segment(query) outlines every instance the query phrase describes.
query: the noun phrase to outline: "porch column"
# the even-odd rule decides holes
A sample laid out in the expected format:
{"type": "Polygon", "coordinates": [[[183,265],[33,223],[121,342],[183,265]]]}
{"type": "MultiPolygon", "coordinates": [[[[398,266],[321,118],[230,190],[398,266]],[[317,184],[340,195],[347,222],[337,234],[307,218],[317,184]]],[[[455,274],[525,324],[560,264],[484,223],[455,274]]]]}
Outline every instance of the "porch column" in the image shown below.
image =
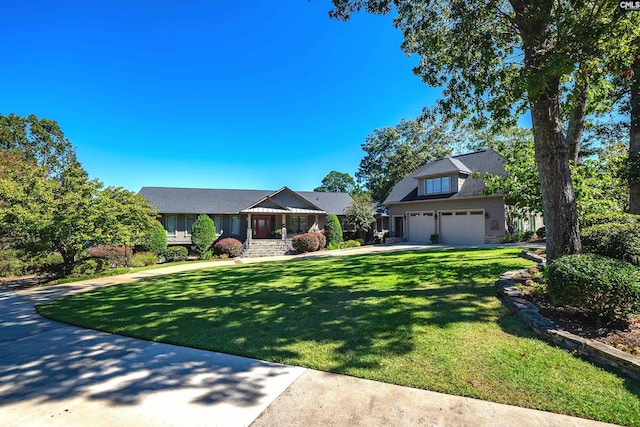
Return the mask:
{"type": "Polygon", "coordinates": [[[251,241],[252,239],[252,226],[251,213],[248,213],[248,221],[247,236],[246,241],[248,245],[251,241]]]}
{"type": "Polygon", "coordinates": [[[319,231],[319,227],[318,216],[319,215],[315,214],[315,218],[314,223],[315,231],[317,232],[319,231]]]}
{"type": "Polygon", "coordinates": [[[281,238],[283,242],[286,242],[287,237],[286,218],[284,214],[282,215],[281,234],[281,238]]]}

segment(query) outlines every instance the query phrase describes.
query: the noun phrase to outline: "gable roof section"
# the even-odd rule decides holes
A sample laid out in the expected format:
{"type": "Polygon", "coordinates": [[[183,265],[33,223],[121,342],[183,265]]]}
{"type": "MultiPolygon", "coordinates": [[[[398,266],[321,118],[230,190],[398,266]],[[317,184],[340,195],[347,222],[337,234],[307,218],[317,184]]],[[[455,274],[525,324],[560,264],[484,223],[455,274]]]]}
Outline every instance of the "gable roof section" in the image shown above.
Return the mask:
{"type": "Polygon", "coordinates": [[[428,176],[447,175],[445,174],[460,173],[471,174],[472,172],[466,165],[456,158],[446,157],[446,158],[428,162],[416,171],[414,178],[423,178],[428,176]]]}
{"type": "Polygon", "coordinates": [[[413,173],[404,178],[396,184],[384,203],[388,204],[406,201],[472,197],[482,196],[485,187],[482,178],[472,178],[472,174],[477,172],[481,174],[488,173],[505,176],[504,159],[494,149],[489,149],[428,162],[413,173]],[[423,196],[418,196],[417,190],[419,179],[431,176],[439,176],[456,173],[462,173],[468,175],[459,191],[455,193],[423,196]]]}
{"type": "Polygon", "coordinates": [[[242,209],[241,213],[311,213],[324,214],[326,212],[300,195],[286,187],[284,187],[265,197],[259,201],[246,208],[242,209]]]}
{"type": "MultiPolygon", "coordinates": [[[[297,213],[329,213],[341,215],[347,207],[351,204],[352,200],[348,193],[296,192],[285,187],[277,191],[269,190],[208,189],[161,187],[143,187],[139,193],[153,204],[158,207],[160,213],[193,214],[237,214],[246,209],[253,207],[271,196],[277,196],[285,189],[291,193],[290,195],[300,199],[300,206],[290,206],[301,210],[297,213]]],[[[280,198],[271,199],[263,207],[277,210],[281,212],[278,206],[285,208],[280,198]]],[[[275,211],[268,213],[279,213],[275,211]]],[[[294,213],[292,210],[287,213],[294,213]]]]}

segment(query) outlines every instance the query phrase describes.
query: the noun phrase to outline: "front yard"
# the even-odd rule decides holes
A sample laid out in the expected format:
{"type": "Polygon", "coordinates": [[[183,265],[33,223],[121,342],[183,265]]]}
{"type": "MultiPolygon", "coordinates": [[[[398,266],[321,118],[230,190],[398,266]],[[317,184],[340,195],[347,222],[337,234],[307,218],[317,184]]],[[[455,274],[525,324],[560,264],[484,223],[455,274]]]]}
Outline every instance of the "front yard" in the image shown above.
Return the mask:
{"type": "Polygon", "coordinates": [[[398,384],[627,425],[640,425],[640,384],[598,368],[536,338],[517,317],[503,307],[495,296],[494,282],[501,273],[534,265],[519,257],[516,249],[494,250],[457,250],[393,253],[216,267],[147,279],[136,283],[109,287],[39,306],[39,312],[56,320],[129,336],[279,362],[398,384]]]}

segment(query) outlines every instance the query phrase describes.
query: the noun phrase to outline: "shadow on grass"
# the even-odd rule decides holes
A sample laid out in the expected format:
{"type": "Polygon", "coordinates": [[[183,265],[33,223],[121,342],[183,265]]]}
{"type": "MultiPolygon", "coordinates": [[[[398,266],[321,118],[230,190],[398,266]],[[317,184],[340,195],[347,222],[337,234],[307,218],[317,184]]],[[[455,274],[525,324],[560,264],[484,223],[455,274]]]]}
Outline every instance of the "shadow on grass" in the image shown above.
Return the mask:
{"type": "Polygon", "coordinates": [[[414,328],[425,326],[444,328],[463,322],[493,322],[501,313],[495,305],[492,281],[505,270],[505,263],[522,263],[513,253],[489,252],[484,258],[473,251],[443,251],[430,253],[393,253],[332,259],[315,259],[193,271],[147,279],[139,283],[108,288],[52,303],[39,309],[43,314],[84,326],[135,337],[268,360],[308,366],[339,372],[378,369],[384,357],[406,354],[415,350],[414,328]],[[323,360],[314,365],[314,351],[323,360]],[[465,256],[475,261],[465,266],[465,256]]]}

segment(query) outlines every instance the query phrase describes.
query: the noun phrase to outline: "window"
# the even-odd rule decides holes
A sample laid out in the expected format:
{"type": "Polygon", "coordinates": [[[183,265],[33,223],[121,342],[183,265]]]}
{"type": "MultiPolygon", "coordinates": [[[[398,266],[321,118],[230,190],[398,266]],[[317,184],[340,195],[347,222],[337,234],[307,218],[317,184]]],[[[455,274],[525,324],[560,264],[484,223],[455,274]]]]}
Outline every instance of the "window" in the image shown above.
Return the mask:
{"type": "Polygon", "coordinates": [[[168,234],[176,234],[177,216],[175,215],[167,215],[166,220],[166,229],[168,234]]]}
{"type": "Polygon", "coordinates": [[[196,216],[194,215],[186,215],[186,227],[185,229],[187,234],[191,234],[193,225],[194,224],[196,220],[196,216]]]}
{"type": "Polygon", "coordinates": [[[308,217],[306,216],[292,216],[291,219],[291,231],[299,233],[303,233],[307,232],[308,228],[308,217]]]}
{"type": "Polygon", "coordinates": [[[425,180],[425,194],[449,193],[451,190],[451,186],[450,177],[446,176],[448,177],[434,178],[425,180]]]}
{"type": "Polygon", "coordinates": [[[235,216],[231,216],[231,234],[235,235],[239,235],[239,217],[234,215],[235,216]]]}
{"type": "Polygon", "coordinates": [[[222,216],[214,216],[213,219],[216,229],[216,233],[218,234],[223,232],[222,220],[222,216]]]}

